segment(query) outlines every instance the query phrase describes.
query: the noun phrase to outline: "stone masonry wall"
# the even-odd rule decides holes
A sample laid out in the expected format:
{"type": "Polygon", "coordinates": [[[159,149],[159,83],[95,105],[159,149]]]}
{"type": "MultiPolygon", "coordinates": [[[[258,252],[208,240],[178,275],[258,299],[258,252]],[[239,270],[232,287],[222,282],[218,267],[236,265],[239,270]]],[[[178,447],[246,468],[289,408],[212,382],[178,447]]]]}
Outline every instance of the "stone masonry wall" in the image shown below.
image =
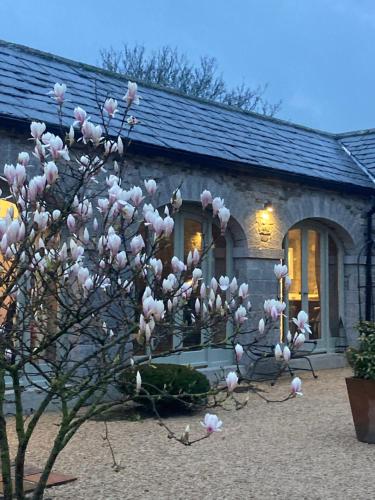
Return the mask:
{"type": "MultiPolygon", "coordinates": [[[[275,295],[276,291],[273,266],[284,257],[283,240],[288,230],[297,223],[306,219],[315,219],[328,226],[335,234],[341,243],[344,253],[344,323],[350,342],[354,341],[356,334],[353,327],[359,320],[357,278],[357,256],[364,243],[365,222],[365,213],[369,210],[371,203],[368,195],[359,195],[325,188],[322,183],[321,189],[300,181],[292,182],[284,180],[281,173],[279,179],[253,176],[249,167],[249,174],[204,167],[198,163],[192,164],[182,161],[174,161],[160,157],[153,158],[138,156],[128,158],[128,167],[125,181],[131,185],[136,184],[139,178],[154,178],[159,185],[157,204],[162,205],[168,202],[171,192],[182,182],[181,191],[185,202],[199,202],[200,194],[204,189],[209,189],[216,196],[223,197],[232,214],[232,219],[229,226],[234,242],[234,271],[240,280],[249,281],[254,316],[260,317],[264,298],[275,295]],[[265,201],[271,201],[275,210],[264,219],[264,205],[265,201]]],[[[15,162],[19,151],[30,150],[31,143],[27,141],[27,136],[14,131],[0,130],[0,172],[4,163],[15,162]]],[[[365,270],[362,261],[361,274],[365,270]]]]}

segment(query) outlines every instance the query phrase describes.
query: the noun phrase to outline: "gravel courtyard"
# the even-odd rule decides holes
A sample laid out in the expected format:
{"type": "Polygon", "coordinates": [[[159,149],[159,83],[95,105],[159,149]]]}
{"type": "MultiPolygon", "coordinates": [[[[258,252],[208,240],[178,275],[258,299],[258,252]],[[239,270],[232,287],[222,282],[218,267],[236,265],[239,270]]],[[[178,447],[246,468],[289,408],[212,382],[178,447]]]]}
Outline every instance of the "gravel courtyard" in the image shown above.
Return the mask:
{"type": "MultiPolygon", "coordinates": [[[[48,490],[46,498],[66,500],[174,499],[250,499],[313,500],[317,499],[364,500],[375,498],[375,446],[359,443],[355,437],[344,378],[352,373],[349,369],[320,371],[318,380],[313,380],[308,374],[302,375],[304,396],[282,404],[268,404],[253,395],[247,407],[240,411],[216,411],[224,423],[223,431],[191,447],[185,447],[168,439],[164,431],[151,418],[144,421],[115,420],[109,423],[110,434],[117,458],[125,468],[115,473],[111,468],[111,457],[107,444],[101,439],[105,429],[101,421],[88,422],[65,449],[56,466],[57,471],[75,475],[79,478],[75,483],[48,490]]],[[[55,432],[56,415],[51,414],[44,417],[27,461],[41,466],[46,453],[48,440],[55,432]]],[[[180,433],[189,422],[193,436],[203,431],[199,423],[201,415],[190,417],[177,417],[168,420],[168,424],[180,433]]],[[[273,396],[285,394],[289,386],[289,378],[278,381],[276,388],[268,388],[273,396]]]]}

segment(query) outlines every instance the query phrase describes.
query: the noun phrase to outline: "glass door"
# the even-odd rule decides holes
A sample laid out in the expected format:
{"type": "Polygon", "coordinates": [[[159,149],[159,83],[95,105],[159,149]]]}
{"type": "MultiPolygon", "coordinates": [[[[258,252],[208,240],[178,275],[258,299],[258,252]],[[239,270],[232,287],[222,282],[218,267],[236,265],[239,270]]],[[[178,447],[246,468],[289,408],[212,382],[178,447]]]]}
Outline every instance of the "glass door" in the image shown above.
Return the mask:
{"type": "Polygon", "coordinates": [[[288,313],[285,328],[286,332],[291,319],[296,316],[301,309],[308,313],[311,332],[309,339],[318,341],[318,348],[325,350],[330,347],[334,347],[336,340],[339,335],[340,313],[342,298],[340,292],[340,275],[339,270],[341,263],[341,256],[338,245],[327,229],[317,224],[306,224],[289,230],[285,246],[287,263],[292,284],[285,297],[288,313]]]}
{"type": "MultiPolygon", "coordinates": [[[[215,244],[202,263],[203,279],[208,286],[210,277],[215,276],[218,280],[221,275],[232,276],[231,259],[231,246],[227,238],[220,235],[220,229],[207,219],[203,219],[196,214],[187,212],[177,214],[173,239],[170,244],[163,249],[160,256],[164,262],[169,262],[174,254],[185,262],[190,251],[197,249],[201,254],[214,238],[215,244]]],[[[227,334],[226,325],[218,325],[214,332],[210,332],[210,336],[218,346],[199,348],[200,344],[205,342],[207,338],[207,332],[200,326],[199,317],[193,325],[191,321],[191,311],[194,311],[197,294],[193,293],[186,306],[186,311],[182,312],[182,323],[186,325],[186,333],[183,331],[176,333],[170,341],[175,349],[187,347],[192,350],[160,359],[160,362],[173,362],[193,365],[197,367],[204,367],[214,364],[222,366],[233,362],[233,351],[224,347],[227,334]]],[[[187,280],[192,277],[188,275],[187,280]]]]}

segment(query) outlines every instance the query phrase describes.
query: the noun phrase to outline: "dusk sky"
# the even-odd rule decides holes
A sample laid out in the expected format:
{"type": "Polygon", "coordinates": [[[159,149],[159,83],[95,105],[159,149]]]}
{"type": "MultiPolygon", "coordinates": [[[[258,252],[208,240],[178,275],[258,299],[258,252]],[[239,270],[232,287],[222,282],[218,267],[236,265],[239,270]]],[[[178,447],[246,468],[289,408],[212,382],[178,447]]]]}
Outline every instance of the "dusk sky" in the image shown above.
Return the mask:
{"type": "Polygon", "coordinates": [[[215,56],[227,82],[231,84],[245,82],[250,85],[269,83],[267,97],[272,103],[282,98],[283,104],[278,117],[308,126],[334,132],[371,128],[375,128],[375,0],[144,0],[140,2],[125,0],[65,0],[61,2],[49,2],[38,0],[0,0],[0,38],[91,64],[98,64],[100,48],[111,47],[120,48],[123,42],[144,44],[151,50],[167,44],[184,52],[194,61],[201,55],[215,56]]]}

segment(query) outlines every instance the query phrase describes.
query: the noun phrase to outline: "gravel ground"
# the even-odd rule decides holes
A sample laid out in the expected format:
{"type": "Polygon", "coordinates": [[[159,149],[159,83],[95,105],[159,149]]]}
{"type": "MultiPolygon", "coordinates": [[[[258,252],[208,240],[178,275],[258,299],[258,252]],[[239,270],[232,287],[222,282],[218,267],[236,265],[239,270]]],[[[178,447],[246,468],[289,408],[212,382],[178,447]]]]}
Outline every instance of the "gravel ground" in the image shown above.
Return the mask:
{"type": "MultiPolygon", "coordinates": [[[[185,447],[168,439],[164,431],[151,419],[140,421],[118,420],[109,422],[110,434],[117,458],[125,468],[119,472],[112,471],[109,448],[102,440],[104,429],[102,422],[94,421],[85,424],[63,452],[56,465],[56,471],[76,475],[79,479],[74,483],[48,490],[46,498],[66,500],[169,499],[173,500],[230,499],[335,500],[369,500],[375,498],[375,470],[374,465],[375,447],[356,441],[345,385],[345,377],[352,373],[347,369],[320,371],[318,380],[314,380],[307,374],[302,375],[304,396],[281,404],[268,404],[252,395],[248,406],[240,411],[216,411],[224,423],[223,431],[191,447],[185,447]]],[[[49,414],[43,418],[27,461],[42,466],[50,440],[56,429],[57,415],[49,414]]],[[[188,422],[194,435],[203,431],[199,423],[201,415],[169,418],[167,423],[180,433],[188,422]]],[[[276,388],[266,388],[276,397],[285,394],[289,386],[289,378],[278,381],[276,388]]]]}

